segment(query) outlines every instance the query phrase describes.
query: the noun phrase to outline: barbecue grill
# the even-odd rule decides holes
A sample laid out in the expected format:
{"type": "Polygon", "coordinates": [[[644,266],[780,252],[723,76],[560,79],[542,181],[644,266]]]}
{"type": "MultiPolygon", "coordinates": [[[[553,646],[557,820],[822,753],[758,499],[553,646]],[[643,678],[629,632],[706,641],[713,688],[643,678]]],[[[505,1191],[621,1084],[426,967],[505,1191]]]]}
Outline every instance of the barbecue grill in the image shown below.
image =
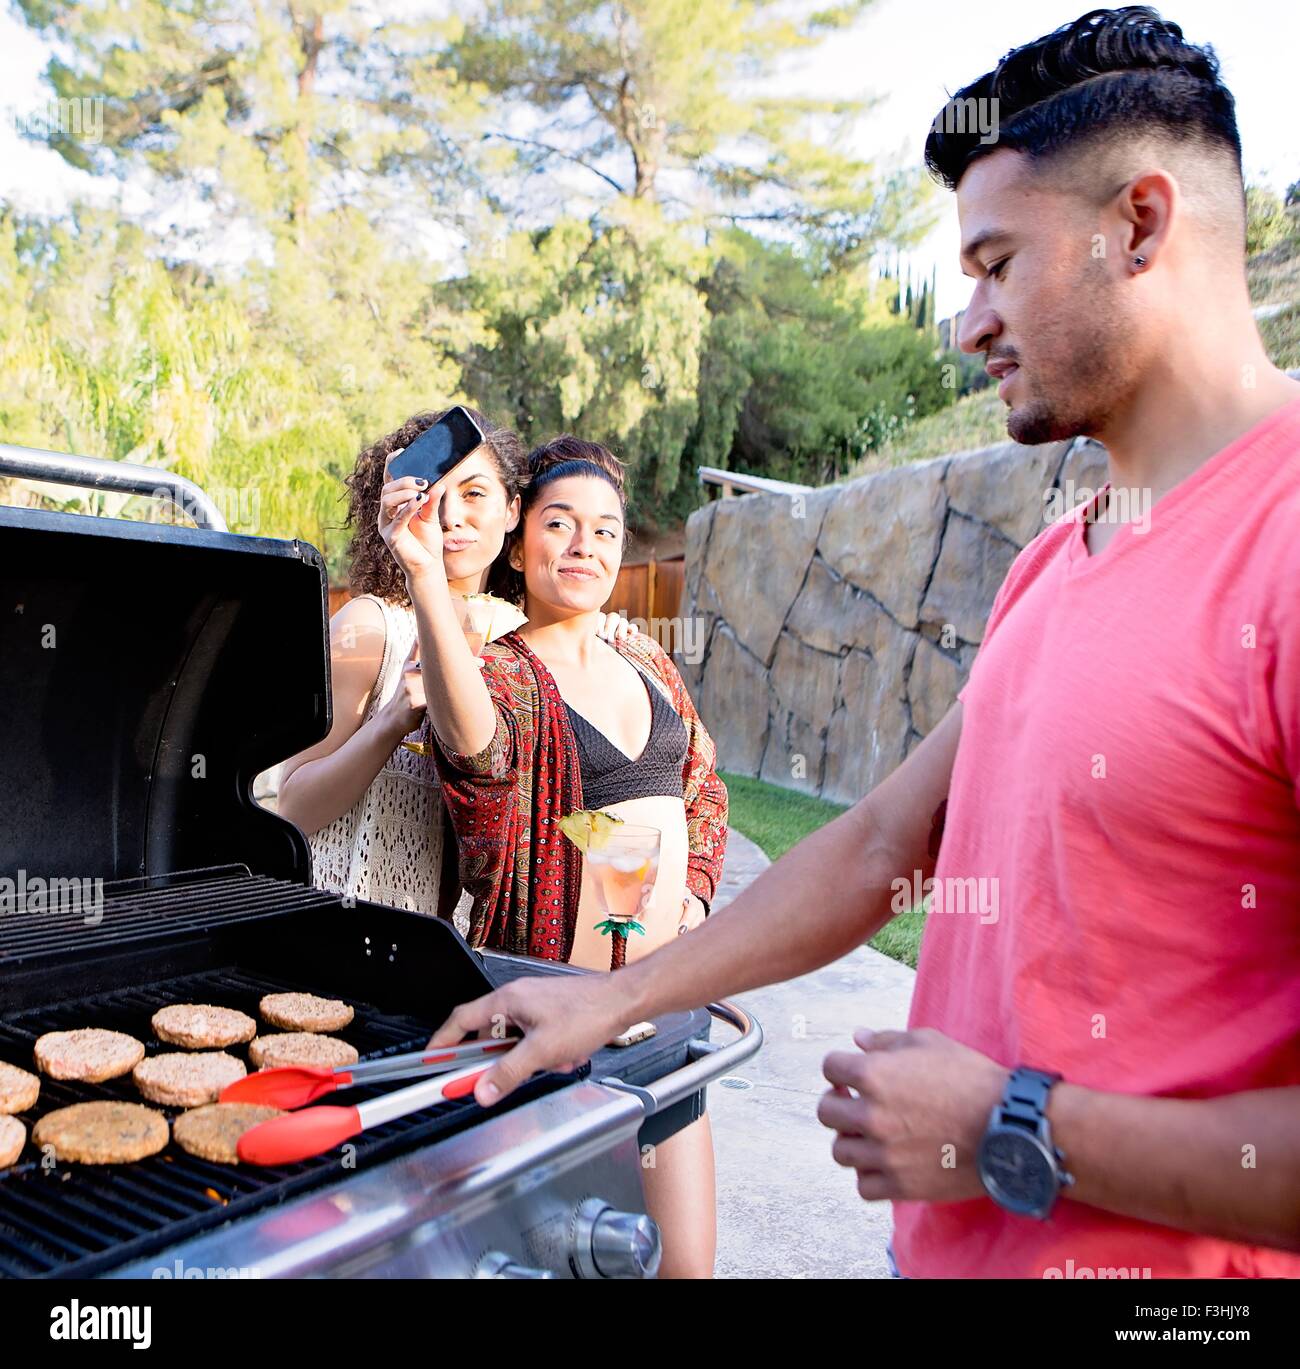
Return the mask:
{"type": "MultiPolygon", "coordinates": [[[[31,1069],[33,1041],[44,1032],[94,1025],[128,1032],[157,1052],[149,1018],[168,1002],[208,1002],[254,1014],[262,994],[295,989],[348,1000],[356,1017],[340,1034],[367,1060],[420,1048],[454,1005],[522,974],[586,974],[571,967],[471,950],[449,922],[313,889],[309,846],[299,829],[252,801],[255,776],[326,735],[330,724],[327,581],[321,556],[306,543],[230,535],[200,492],[157,471],[0,447],[0,473],[168,494],[201,516],[195,528],[0,507],[0,948],[0,1060],[31,1069]]],[[[538,1076],[492,1111],[459,1099],[383,1124],[320,1158],[271,1169],[206,1163],[170,1143],[161,1154],[131,1165],[75,1166],[28,1149],[0,1177],[0,1275],[15,1277],[648,1277],[658,1265],[658,1234],[645,1212],[640,1178],[644,1149],[702,1114],[705,1085],[757,1051],[762,1031],[739,1007],[722,1004],[658,1019],[653,1037],[626,1048],[605,1047],[580,1072],[538,1076]],[[728,1021],[741,1035],[722,1047],[709,1040],[711,1021],[728,1021]]],[[[42,1080],[41,1098],[24,1123],[71,1103],[95,1099],[140,1100],[128,1077],[97,1085],[42,1080]]],[[[361,1102],[393,1085],[351,1088],[339,1101],[361,1102]]]]}

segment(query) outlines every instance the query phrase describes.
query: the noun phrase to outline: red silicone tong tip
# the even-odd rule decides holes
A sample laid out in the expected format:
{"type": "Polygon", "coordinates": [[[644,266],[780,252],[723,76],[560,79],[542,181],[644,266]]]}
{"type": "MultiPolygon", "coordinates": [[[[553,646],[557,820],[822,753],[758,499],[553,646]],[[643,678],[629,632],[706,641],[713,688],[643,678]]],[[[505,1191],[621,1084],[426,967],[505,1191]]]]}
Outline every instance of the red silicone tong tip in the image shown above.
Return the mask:
{"type": "Polygon", "coordinates": [[[351,1083],[351,1074],[337,1073],[327,1068],[290,1066],[268,1069],[247,1075],[227,1086],[220,1094],[220,1102],[237,1102],[276,1107],[287,1111],[302,1107],[326,1094],[351,1083]]]}
{"type": "Polygon", "coordinates": [[[348,1140],[364,1128],[357,1107],[319,1106],[305,1111],[271,1119],[245,1132],[238,1141],[237,1152],[241,1161],[264,1166],[287,1164],[317,1156],[348,1140]]]}
{"type": "Polygon", "coordinates": [[[449,1082],[442,1091],[443,1098],[447,1100],[453,1100],[472,1095],[476,1082],[489,1071],[485,1068],[461,1078],[449,1082]]]}

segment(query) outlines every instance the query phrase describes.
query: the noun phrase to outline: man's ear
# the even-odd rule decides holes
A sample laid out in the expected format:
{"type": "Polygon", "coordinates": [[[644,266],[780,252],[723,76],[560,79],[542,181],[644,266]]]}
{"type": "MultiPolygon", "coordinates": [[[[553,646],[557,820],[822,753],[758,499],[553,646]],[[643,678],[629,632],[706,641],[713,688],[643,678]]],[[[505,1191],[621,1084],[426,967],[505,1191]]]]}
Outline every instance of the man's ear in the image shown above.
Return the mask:
{"type": "Polygon", "coordinates": [[[1133,178],[1119,193],[1116,204],[1121,221],[1121,240],[1126,258],[1131,262],[1134,257],[1142,257],[1144,266],[1153,262],[1160,249],[1168,239],[1176,216],[1182,213],[1183,197],[1176,179],[1166,171],[1157,169],[1144,172],[1133,178]]]}

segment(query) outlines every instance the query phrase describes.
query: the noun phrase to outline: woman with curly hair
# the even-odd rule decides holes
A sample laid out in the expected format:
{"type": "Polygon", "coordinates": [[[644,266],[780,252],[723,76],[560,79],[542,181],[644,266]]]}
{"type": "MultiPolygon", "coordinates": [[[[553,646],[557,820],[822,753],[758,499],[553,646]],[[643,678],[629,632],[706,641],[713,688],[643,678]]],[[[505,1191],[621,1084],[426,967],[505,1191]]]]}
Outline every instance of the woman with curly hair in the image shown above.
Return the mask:
{"type": "MultiPolygon", "coordinates": [[[[378,529],[379,500],[390,460],[448,411],[420,412],[363,450],[349,478],[350,586],[354,596],[333,615],[330,625],[333,724],[326,739],[284,763],[277,810],[307,833],[312,847],[315,885],[330,891],[427,914],[450,916],[460,894],[455,857],[443,862],[449,834],[435,762],[427,746],[406,741],[425,719],[425,703],[414,614],[403,571],[391,556],[378,529]]],[[[452,472],[439,524],[417,519],[409,536],[438,550],[450,593],[458,598],[483,591],[491,566],[519,515],[519,491],[527,473],[525,450],[516,433],[467,408],[486,440],[452,472]]]]}
{"type": "MultiPolygon", "coordinates": [[[[603,447],[565,435],[535,452],[505,554],[528,621],[484,649],[480,667],[460,631],[443,557],[432,538],[418,535],[418,512],[439,506],[453,493],[446,479],[425,490],[409,477],[385,484],[378,511],[382,534],[405,575],[415,614],[429,702],[428,733],[436,751],[445,797],[457,838],[462,883],[472,896],[470,943],[605,970],[645,954],[702,922],[717,886],[726,843],[727,791],[714,769],[714,748],[669,657],[651,638],[635,634],[611,646],[591,631],[616,582],[624,548],[626,507],[622,465],[603,447]],[[560,820],[586,808],[659,832],[658,865],[652,891],[636,914],[638,935],[628,941],[605,919],[580,851],[561,833],[560,820]]],[[[657,1146],[654,1167],[644,1170],[647,1204],[664,1233],[663,1277],[710,1277],[715,1245],[713,1154],[706,1116],[657,1146]]]]}

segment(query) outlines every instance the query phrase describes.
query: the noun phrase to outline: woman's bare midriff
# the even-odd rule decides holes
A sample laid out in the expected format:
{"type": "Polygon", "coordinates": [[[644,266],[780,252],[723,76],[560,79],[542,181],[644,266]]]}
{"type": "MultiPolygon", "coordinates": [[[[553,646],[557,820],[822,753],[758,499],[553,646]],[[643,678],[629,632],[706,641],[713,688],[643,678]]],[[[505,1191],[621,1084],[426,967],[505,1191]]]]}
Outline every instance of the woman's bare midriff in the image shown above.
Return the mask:
{"type": "MultiPolygon", "coordinates": [[[[646,934],[631,933],[627,940],[627,962],[637,960],[676,938],[683,910],[682,901],[686,891],[688,844],[684,802],[678,798],[653,796],[619,802],[603,809],[631,824],[656,828],[661,832],[660,859],[653,895],[640,918],[646,934]]],[[[585,862],[571,964],[606,971],[610,969],[610,936],[594,930],[603,917],[585,862]]]]}

